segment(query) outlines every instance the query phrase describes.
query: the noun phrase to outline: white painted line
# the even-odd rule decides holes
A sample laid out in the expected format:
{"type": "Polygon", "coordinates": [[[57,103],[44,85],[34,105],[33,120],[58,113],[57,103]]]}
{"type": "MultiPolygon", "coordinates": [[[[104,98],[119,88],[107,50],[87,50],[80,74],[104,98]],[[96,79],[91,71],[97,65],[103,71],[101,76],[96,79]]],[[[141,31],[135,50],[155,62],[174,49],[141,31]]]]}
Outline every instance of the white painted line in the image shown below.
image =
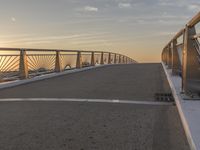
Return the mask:
{"type": "Polygon", "coordinates": [[[67,98],[7,98],[5,99],[0,99],[0,102],[7,102],[24,101],[44,101],[48,102],[52,101],[65,102],[89,102],[93,103],[91,102],[102,103],[114,103],[125,104],[129,104],[146,105],[159,105],[157,106],[166,105],[171,105],[174,103],[170,102],[163,102],[147,101],[142,101],[126,100],[117,100],[101,99],[83,99],[67,98]]]}
{"type": "MultiPolygon", "coordinates": [[[[180,95],[180,91],[179,93],[175,86],[168,71],[167,70],[164,64],[162,62],[162,65],[166,75],[171,88],[178,110],[183,126],[186,134],[187,139],[189,143],[191,150],[200,150],[198,149],[197,149],[192,135],[191,132],[191,130],[189,126],[188,121],[184,113],[184,112],[183,108],[184,109],[181,103],[182,99],[180,95]]],[[[198,119],[200,118],[195,118],[198,119]]]]}
{"type": "Polygon", "coordinates": [[[4,83],[0,83],[0,90],[2,89],[9,88],[17,86],[26,84],[34,82],[43,80],[55,77],[57,77],[69,74],[85,71],[97,68],[108,66],[115,65],[119,65],[117,64],[108,64],[104,65],[100,65],[88,67],[79,69],[75,69],[64,71],[65,72],[55,73],[56,72],[52,73],[43,75],[34,77],[29,79],[22,80],[18,80],[6,82],[4,83]]]}

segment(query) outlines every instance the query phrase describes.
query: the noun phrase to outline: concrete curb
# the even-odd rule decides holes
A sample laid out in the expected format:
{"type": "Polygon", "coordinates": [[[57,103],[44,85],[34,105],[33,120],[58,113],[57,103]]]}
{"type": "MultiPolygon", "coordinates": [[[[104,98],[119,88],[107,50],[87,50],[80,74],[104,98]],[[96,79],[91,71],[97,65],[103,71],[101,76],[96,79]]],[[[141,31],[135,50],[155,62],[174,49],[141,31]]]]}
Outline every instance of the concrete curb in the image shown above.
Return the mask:
{"type": "Polygon", "coordinates": [[[167,70],[164,64],[162,63],[163,68],[167,77],[170,87],[171,87],[172,93],[174,97],[176,105],[178,109],[179,114],[183,125],[183,127],[185,131],[186,136],[189,143],[190,147],[191,150],[197,150],[196,146],[193,139],[190,128],[188,123],[187,118],[186,118],[184,113],[183,110],[181,103],[180,93],[178,93],[175,87],[167,70]]]}

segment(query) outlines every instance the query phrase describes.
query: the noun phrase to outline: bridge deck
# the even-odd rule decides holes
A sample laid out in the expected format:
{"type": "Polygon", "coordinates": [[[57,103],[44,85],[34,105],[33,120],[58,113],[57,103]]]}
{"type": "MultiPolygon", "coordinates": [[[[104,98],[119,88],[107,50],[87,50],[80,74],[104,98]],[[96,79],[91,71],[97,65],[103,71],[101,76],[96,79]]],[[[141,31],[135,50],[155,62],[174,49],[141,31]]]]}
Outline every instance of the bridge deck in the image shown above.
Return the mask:
{"type": "Polygon", "coordinates": [[[154,94],[158,92],[171,92],[161,64],[135,64],[133,65],[124,65],[108,66],[101,68],[97,68],[92,70],[81,72],[74,74],[70,74],[65,76],[49,79],[17,87],[4,90],[0,91],[0,97],[3,98],[87,98],[104,99],[139,100],[154,100],[154,94]]]}
{"type": "Polygon", "coordinates": [[[14,102],[4,101],[0,102],[0,149],[8,150],[11,149],[19,150],[23,149],[52,150],[56,149],[61,150],[67,149],[72,150],[92,150],[96,149],[103,150],[113,150],[120,149],[127,150],[131,149],[148,150],[187,150],[189,149],[176,107],[172,104],[166,105],[153,105],[154,97],[155,92],[171,92],[163,71],[161,64],[135,64],[133,65],[122,65],[110,66],[50,79],[3,90],[0,91],[0,98],[59,98],[77,98],[100,99],[115,99],[140,101],[151,101],[152,105],[138,104],[96,103],[77,102],[55,101],[25,101],[14,102]]]}

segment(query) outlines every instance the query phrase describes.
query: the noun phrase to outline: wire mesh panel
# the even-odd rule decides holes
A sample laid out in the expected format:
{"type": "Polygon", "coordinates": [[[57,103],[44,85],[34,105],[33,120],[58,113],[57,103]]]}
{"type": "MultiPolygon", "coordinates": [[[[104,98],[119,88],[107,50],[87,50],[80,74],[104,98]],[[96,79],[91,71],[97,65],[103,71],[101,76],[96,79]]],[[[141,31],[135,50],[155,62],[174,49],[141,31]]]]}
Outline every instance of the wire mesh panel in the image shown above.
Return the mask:
{"type": "Polygon", "coordinates": [[[19,55],[19,51],[14,52],[2,51],[0,53],[0,82],[4,82],[10,80],[18,79],[19,69],[19,57],[20,59],[19,55]]]}
{"type": "Polygon", "coordinates": [[[101,58],[101,53],[96,53],[95,55],[94,53],[95,63],[96,64],[100,64],[101,58]]]}
{"type": "Polygon", "coordinates": [[[82,53],[82,65],[83,67],[87,67],[91,65],[91,53],[82,53]]]}
{"type": "Polygon", "coordinates": [[[75,68],[76,66],[77,53],[75,52],[61,52],[60,57],[61,55],[61,65],[63,70],[72,69],[70,68],[75,68]]]}
{"type": "Polygon", "coordinates": [[[28,66],[28,70],[30,74],[39,74],[46,73],[54,71],[55,67],[55,60],[56,56],[55,52],[27,52],[27,58],[28,66]]]}

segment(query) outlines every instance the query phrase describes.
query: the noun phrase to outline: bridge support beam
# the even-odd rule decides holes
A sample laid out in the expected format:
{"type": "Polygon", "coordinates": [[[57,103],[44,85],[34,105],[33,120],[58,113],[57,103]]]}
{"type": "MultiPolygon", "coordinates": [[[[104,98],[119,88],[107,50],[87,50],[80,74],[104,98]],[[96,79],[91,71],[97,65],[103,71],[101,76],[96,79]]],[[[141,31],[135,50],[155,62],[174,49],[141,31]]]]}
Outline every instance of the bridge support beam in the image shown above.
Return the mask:
{"type": "Polygon", "coordinates": [[[95,66],[95,56],[93,51],[91,54],[91,66],[95,66]]]}
{"type": "Polygon", "coordinates": [[[26,51],[22,49],[21,51],[20,49],[20,56],[19,69],[20,79],[27,79],[28,77],[28,65],[26,51]]]}
{"type": "Polygon", "coordinates": [[[61,72],[62,70],[61,62],[60,51],[56,51],[56,55],[55,66],[55,72],[61,72]]]}
{"type": "Polygon", "coordinates": [[[104,63],[104,54],[105,53],[101,52],[101,60],[100,64],[103,65],[104,63]]]}
{"type": "Polygon", "coordinates": [[[77,59],[76,64],[76,68],[82,68],[82,58],[80,50],[78,53],[77,51],[77,59]]]}

